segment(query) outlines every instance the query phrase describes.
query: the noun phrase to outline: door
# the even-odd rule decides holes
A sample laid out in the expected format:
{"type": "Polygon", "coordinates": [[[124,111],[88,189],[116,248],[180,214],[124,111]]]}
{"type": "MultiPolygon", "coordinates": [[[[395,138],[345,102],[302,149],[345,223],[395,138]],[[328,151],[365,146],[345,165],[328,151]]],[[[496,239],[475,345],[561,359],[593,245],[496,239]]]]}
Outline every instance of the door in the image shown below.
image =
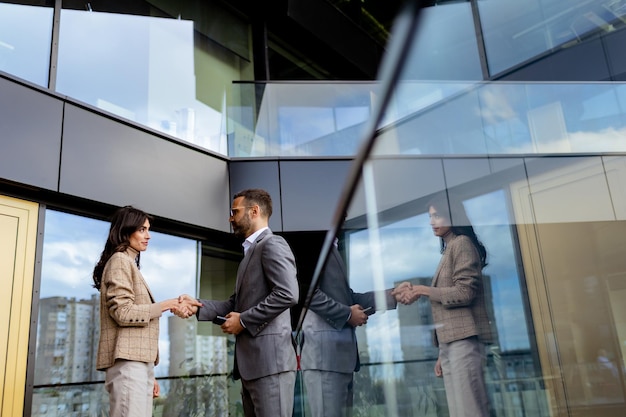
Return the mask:
{"type": "Polygon", "coordinates": [[[35,260],[38,213],[38,204],[7,197],[0,195],[0,289],[0,350],[0,415],[10,417],[23,415],[23,409],[26,374],[30,317],[35,260]]]}
{"type": "Polygon", "coordinates": [[[556,416],[595,417],[622,417],[626,411],[625,371],[626,367],[626,228],[625,203],[626,159],[610,157],[581,157],[577,158],[546,158],[530,162],[527,166],[529,181],[512,184],[511,188],[534,319],[538,346],[544,373],[556,416]]]}

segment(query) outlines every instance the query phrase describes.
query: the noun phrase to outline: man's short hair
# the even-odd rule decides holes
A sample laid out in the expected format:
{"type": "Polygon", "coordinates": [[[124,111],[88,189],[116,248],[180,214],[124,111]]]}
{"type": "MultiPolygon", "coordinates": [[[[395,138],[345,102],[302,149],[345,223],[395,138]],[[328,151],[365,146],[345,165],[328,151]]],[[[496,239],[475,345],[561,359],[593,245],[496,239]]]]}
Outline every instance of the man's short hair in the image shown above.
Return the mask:
{"type": "Polygon", "coordinates": [[[233,198],[234,199],[241,197],[243,197],[247,205],[255,204],[259,206],[262,214],[269,218],[272,214],[272,200],[270,194],[266,191],[262,189],[245,189],[235,194],[233,198]]]}

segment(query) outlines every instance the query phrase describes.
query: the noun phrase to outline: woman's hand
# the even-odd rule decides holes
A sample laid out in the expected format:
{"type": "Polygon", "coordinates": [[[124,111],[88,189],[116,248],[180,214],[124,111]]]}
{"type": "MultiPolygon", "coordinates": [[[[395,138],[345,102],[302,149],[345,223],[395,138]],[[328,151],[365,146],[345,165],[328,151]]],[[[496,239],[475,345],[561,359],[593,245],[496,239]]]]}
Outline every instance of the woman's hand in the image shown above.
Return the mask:
{"type": "Polygon", "coordinates": [[[173,314],[179,317],[185,319],[195,315],[199,307],[203,306],[198,300],[186,294],[182,294],[177,299],[173,299],[174,303],[170,310],[173,314]]]}
{"type": "Polygon", "coordinates": [[[442,369],[441,366],[441,361],[439,357],[434,368],[434,372],[436,377],[442,377],[443,375],[442,369]]]}
{"type": "Polygon", "coordinates": [[[153,396],[153,398],[156,398],[160,396],[160,387],[157,380],[155,379],[154,378],[153,396]]]}

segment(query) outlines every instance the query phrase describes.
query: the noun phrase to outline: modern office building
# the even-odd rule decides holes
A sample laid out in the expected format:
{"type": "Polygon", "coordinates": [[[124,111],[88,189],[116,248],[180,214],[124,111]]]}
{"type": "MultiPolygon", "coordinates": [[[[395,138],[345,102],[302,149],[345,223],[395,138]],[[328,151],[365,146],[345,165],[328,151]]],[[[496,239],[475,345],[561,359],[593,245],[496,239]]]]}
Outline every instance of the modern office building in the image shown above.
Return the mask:
{"type": "MultiPolygon", "coordinates": [[[[5,416],[91,416],[107,414],[103,375],[93,369],[97,333],[98,295],[91,285],[91,272],[106,239],[108,216],[119,206],[132,204],[155,215],[150,249],[142,255],[142,271],[158,301],[183,293],[224,300],[232,293],[242,247],[231,235],[228,217],[232,193],[251,187],[267,188],[275,202],[270,228],[285,237],[295,252],[303,301],[336,234],[348,267],[351,288],[360,292],[393,287],[403,281],[429,283],[442,254],[428,223],[427,202],[441,192],[461,202],[489,255],[484,275],[496,341],[489,346],[485,371],[494,416],[623,416],[626,411],[626,239],[626,52],[626,3],[622,0],[446,1],[404,2],[315,0],[261,1],[48,1],[0,1],[0,281],[0,415],[5,416]]],[[[431,337],[434,326],[428,300],[376,313],[357,331],[362,368],[355,376],[354,416],[448,416],[443,382],[431,372],[438,356],[431,337]]],[[[242,415],[238,382],[231,379],[233,342],[214,325],[165,316],[161,317],[160,363],[155,369],[163,394],[155,401],[155,415],[242,415]]],[[[306,393],[297,383],[295,415],[307,415],[306,393]]],[[[299,331],[301,305],[293,311],[294,330],[299,331]]]]}

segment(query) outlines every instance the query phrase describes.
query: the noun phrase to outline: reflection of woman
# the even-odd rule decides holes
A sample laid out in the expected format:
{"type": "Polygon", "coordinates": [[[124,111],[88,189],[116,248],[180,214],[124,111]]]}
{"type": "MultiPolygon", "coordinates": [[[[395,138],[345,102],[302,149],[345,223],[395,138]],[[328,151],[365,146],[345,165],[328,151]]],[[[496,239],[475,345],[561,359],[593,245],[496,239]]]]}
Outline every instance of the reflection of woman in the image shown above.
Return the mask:
{"type": "Polygon", "coordinates": [[[445,198],[429,203],[430,224],[435,235],[441,239],[442,257],[430,287],[421,285],[413,286],[403,292],[400,296],[400,302],[411,303],[423,295],[430,298],[435,326],[435,340],[439,348],[439,355],[435,368],[435,375],[443,376],[449,410],[451,417],[480,417],[489,415],[489,406],[484,377],[485,350],[484,343],[491,342],[491,333],[489,320],[486,312],[481,271],[486,264],[486,250],[477,237],[465,214],[461,203],[450,210],[445,198]]]}
{"type": "Polygon", "coordinates": [[[110,395],[110,417],[127,416],[152,416],[153,397],[159,396],[159,386],[154,377],[154,367],[158,362],[159,319],[162,312],[172,309],[186,311],[187,305],[179,304],[176,298],[156,303],[139,270],[140,252],[147,250],[151,217],[142,211],[127,205],[119,210],[113,216],[107,241],[100,258],[93,271],[94,287],[100,290],[100,336],[96,368],[106,372],[105,387],[110,395]]]}

